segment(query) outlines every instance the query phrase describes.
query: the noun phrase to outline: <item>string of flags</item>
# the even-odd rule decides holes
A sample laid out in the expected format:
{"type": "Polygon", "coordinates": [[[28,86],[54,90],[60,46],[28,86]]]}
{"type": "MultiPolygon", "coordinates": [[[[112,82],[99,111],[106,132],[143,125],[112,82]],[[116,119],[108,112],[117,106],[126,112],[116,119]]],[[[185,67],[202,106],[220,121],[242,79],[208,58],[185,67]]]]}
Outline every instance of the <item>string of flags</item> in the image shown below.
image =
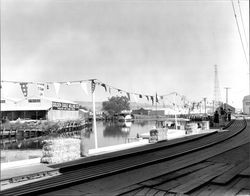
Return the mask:
{"type": "MultiPolygon", "coordinates": [[[[174,107],[194,110],[199,108],[203,102],[204,101],[197,102],[193,102],[188,100],[185,96],[181,95],[176,92],[168,93],[170,94],[160,95],[160,96],[156,94],[154,95],[147,95],[139,93],[130,92],[114,87],[103,82],[97,79],[90,79],[88,80],[71,81],[63,82],[28,82],[6,81],[1,81],[1,83],[6,83],[10,83],[19,84],[21,88],[21,90],[25,98],[27,98],[28,94],[28,85],[34,85],[34,83],[37,87],[38,92],[40,96],[44,96],[45,89],[49,90],[50,89],[50,85],[53,84],[55,91],[56,95],[59,96],[59,93],[61,85],[66,85],[68,86],[76,84],[80,85],[82,89],[86,95],[90,95],[89,94],[88,86],[90,85],[91,93],[94,93],[96,89],[96,86],[101,86],[104,90],[107,93],[111,94],[114,92],[116,92],[122,95],[127,96],[128,100],[131,101],[131,97],[133,98],[135,102],[137,102],[141,99],[145,99],[153,104],[162,102],[164,105],[168,105],[174,107]],[[174,98],[170,100],[170,96],[174,96],[174,98]],[[177,100],[177,97],[179,101],[175,101],[177,100]]],[[[2,88],[2,84],[1,84],[1,88],[2,88]]]]}

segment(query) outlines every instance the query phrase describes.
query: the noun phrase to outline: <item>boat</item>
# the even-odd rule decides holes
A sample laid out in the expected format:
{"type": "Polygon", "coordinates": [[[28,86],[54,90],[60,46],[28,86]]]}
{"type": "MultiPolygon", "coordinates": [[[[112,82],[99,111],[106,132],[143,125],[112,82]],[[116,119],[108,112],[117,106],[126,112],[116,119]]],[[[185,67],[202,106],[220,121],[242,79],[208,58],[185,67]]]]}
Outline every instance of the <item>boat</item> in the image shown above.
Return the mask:
{"type": "Polygon", "coordinates": [[[127,122],[131,122],[132,120],[132,116],[129,114],[120,114],[118,117],[118,121],[127,122]]]}

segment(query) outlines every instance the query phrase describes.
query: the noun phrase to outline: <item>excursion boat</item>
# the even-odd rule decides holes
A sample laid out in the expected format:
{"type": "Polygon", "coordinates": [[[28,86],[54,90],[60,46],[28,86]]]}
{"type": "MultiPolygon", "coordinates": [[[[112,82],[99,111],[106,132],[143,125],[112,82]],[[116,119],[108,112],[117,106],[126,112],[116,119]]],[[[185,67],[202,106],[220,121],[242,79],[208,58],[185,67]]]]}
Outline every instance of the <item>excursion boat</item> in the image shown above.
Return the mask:
{"type": "Polygon", "coordinates": [[[132,116],[129,114],[120,114],[118,117],[118,121],[127,122],[131,122],[132,120],[132,116]]]}

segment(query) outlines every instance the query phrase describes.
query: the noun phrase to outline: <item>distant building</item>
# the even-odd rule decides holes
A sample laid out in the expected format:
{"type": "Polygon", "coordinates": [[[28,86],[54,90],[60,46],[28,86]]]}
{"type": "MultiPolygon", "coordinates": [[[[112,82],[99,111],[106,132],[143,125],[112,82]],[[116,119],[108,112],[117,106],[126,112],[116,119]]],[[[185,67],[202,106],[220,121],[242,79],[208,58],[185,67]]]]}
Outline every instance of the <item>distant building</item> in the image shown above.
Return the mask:
{"type": "Polygon", "coordinates": [[[232,112],[230,113],[235,113],[236,110],[234,109],[236,108],[228,104],[224,103],[223,106],[223,107],[226,111],[230,110],[232,112]]]}
{"type": "Polygon", "coordinates": [[[140,108],[141,109],[132,110],[132,114],[143,115],[149,115],[152,110],[148,109],[140,108]]]}
{"type": "Polygon", "coordinates": [[[248,114],[250,114],[250,95],[246,96],[243,98],[243,113],[248,114]]]}
{"type": "Polygon", "coordinates": [[[79,109],[79,118],[84,119],[86,119],[90,118],[90,112],[87,110],[83,109],[79,109]]]}
{"type": "Polygon", "coordinates": [[[156,116],[154,115],[163,116],[165,115],[165,110],[151,110],[150,112],[149,110],[149,115],[156,116]]]}
{"type": "Polygon", "coordinates": [[[169,107],[167,108],[156,108],[158,109],[154,108],[153,109],[141,108],[136,110],[132,110],[132,114],[141,115],[145,115],[154,116],[158,115],[159,116],[169,115],[178,114],[183,114],[187,113],[187,112],[183,110],[184,111],[180,110],[175,110],[169,107]]]}
{"type": "Polygon", "coordinates": [[[40,120],[38,119],[47,120],[63,120],[78,119],[79,117],[79,105],[73,102],[65,100],[53,98],[43,97],[37,97],[33,96],[35,97],[30,97],[16,101],[15,101],[11,99],[1,99],[1,118],[7,118],[10,120],[17,120],[18,118],[23,119],[40,120]]]}

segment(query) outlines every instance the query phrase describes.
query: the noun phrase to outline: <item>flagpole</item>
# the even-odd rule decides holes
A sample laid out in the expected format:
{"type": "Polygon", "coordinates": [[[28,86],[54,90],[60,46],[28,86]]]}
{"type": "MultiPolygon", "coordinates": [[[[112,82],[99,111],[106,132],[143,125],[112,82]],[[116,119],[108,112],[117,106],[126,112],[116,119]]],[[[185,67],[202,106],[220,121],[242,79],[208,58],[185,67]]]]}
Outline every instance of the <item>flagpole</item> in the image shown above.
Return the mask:
{"type": "Polygon", "coordinates": [[[94,135],[95,145],[95,149],[99,148],[98,147],[97,135],[96,120],[95,104],[95,92],[93,89],[92,94],[92,99],[93,113],[93,129],[94,135]]]}
{"type": "Polygon", "coordinates": [[[175,109],[174,107],[175,113],[175,127],[177,131],[177,121],[176,108],[176,99],[177,93],[175,93],[174,99],[175,109]]]}
{"type": "MultiPolygon", "coordinates": [[[[157,105],[158,98],[157,97],[157,91],[156,93],[156,102],[155,100],[156,106],[156,119],[158,118],[157,105]]],[[[156,121],[157,121],[158,120],[156,120],[156,121]]]]}

